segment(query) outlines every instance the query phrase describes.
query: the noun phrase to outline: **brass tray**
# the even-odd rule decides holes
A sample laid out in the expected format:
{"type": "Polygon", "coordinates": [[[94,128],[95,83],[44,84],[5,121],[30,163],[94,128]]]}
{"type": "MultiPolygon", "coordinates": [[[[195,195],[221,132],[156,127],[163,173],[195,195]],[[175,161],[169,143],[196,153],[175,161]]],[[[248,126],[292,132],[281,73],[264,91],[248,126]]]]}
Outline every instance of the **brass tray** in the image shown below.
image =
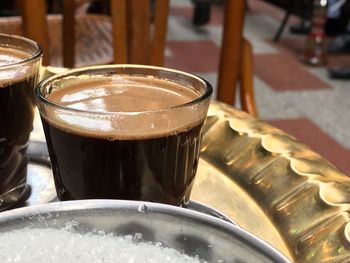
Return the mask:
{"type": "MultiPolygon", "coordinates": [[[[241,227],[266,241],[277,248],[293,262],[307,263],[332,262],[350,262],[350,226],[349,222],[350,198],[350,178],[343,174],[330,163],[291,136],[228,105],[213,101],[210,107],[208,117],[204,127],[200,163],[191,199],[201,202],[224,213],[241,227]]],[[[33,139],[43,140],[40,121],[37,114],[33,139]]],[[[46,68],[43,72],[43,77],[64,70],[58,68],[46,68]]]]}

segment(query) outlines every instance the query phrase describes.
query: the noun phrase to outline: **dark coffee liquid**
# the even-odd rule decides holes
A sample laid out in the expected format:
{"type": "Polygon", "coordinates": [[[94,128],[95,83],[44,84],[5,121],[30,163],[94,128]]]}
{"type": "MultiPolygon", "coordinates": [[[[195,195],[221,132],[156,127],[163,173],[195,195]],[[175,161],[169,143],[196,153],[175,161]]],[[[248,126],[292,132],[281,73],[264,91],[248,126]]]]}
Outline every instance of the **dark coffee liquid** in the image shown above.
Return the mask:
{"type": "Polygon", "coordinates": [[[106,139],[87,137],[76,134],[69,133],[52,126],[43,119],[43,124],[50,152],[52,167],[54,172],[58,196],[62,200],[94,198],[104,198],[158,201],[173,204],[177,204],[185,198],[187,189],[190,189],[198,164],[200,124],[187,131],[159,138],[138,140],[120,140],[110,141],[106,139]]]}
{"type": "MultiPolygon", "coordinates": [[[[58,115],[51,115],[57,118],[54,122],[42,118],[45,133],[52,163],[58,197],[62,200],[100,198],[142,200],[162,202],[177,205],[187,201],[198,163],[200,132],[204,120],[203,116],[187,126],[171,127],[159,124],[153,133],[148,133],[135,135],[131,128],[129,134],[120,135],[117,131],[99,132],[87,131],[77,125],[69,125],[63,122],[58,115]]],[[[82,109],[87,109],[91,108],[102,111],[103,109],[116,110],[138,111],[140,109],[157,109],[165,106],[185,103],[196,98],[197,94],[186,91],[183,87],[167,87],[162,90],[156,87],[138,85],[134,83],[118,88],[109,86],[105,83],[95,84],[91,87],[74,85],[68,89],[51,93],[48,97],[51,100],[67,106],[82,109]]],[[[186,114],[175,121],[175,126],[183,122],[180,118],[186,118],[186,114]]],[[[108,126],[113,127],[113,120],[108,126]]]]}
{"type": "MultiPolygon", "coordinates": [[[[32,129],[33,118],[34,114],[34,102],[33,93],[34,77],[24,70],[16,72],[5,72],[0,69],[0,183],[0,195],[21,183],[26,183],[26,177],[28,157],[26,152],[30,133],[32,129]]],[[[0,49],[0,65],[12,63],[23,59],[27,54],[13,50],[4,49],[0,49]]]]}

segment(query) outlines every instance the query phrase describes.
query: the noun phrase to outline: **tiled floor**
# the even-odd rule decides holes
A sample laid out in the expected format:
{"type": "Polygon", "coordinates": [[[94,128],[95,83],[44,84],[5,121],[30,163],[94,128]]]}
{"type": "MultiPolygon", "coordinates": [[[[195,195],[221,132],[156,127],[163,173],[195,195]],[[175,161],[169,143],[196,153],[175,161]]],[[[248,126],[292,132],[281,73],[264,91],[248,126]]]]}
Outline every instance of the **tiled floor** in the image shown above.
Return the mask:
{"type": "MultiPolygon", "coordinates": [[[[333,163],[341,170],[350,175],[350,81],[335,81],[328,79],[326,68],[314,68],[306,66],[300,62],[299,58],[304,42],[304,37],[289,34],[287,29],[277,44],[272,42],[272,38],[276,31],[283,16],[282,11],[260,0],[249,0],[249,10],[246,15],[245,36],[252,42],[254,50],[255,89],[257,102],[260,118],[269,122],[301,140],[333,163]]],[[[173,67],[201,75],[216,85],[216,74],[221,35],[222,10],[218,7],[213,8],[211,22],[204,27],[196,28],[191,24],[192,14],[192,7],[189,0],[175,0],[172,5],[169,24],[166,66],[173,67]]],[[[330,58],[330,64],[350,64],[350,57],[343,56],[330,58]]],[[[291,18],[290,24],[298,22],[298,18],[291,18]]]]}

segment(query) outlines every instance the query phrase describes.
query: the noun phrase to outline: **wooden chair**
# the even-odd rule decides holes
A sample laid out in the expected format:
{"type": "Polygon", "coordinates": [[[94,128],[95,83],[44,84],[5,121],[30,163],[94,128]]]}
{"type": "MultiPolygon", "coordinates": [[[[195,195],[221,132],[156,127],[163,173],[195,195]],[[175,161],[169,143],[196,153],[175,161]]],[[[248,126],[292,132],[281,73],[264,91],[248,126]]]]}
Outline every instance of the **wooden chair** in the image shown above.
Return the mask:
{"type": "MultiPolygon", "coordinates": [[[[155,2],[154,10],[150,10],[150,0],[110,0],[111,18],[113,37],[112,45],[114,50],[113,57],[110,62],[119,63],[134,63],[138,64],[163,65],[166,33],[169,4],[169,0],[159,0],[155,2]]],[[[225,5],[222,45],[219,67],[218,90],[218,95],[217,99],[232,105],[235,103],[235,99],[239,83],[239,90],[242,109],[257,117],[253,86],[252,51],[250,43],[242,37],[245,9],[245,0],[226,0],[225,5]]],[[[44,0],[21,0],[22,4],[22,11],[25,31],[26,35],[41,43],[48,42],[47,31],[44,27],[44,0]],[[33,6],[37,11],[35,17],[32,13],[33,6]],[[43,35],[37,33],[42,29],[43,35]]],[[[75,18],[76,2],[72,0],[63,0],[63,55],[64,66],[69,67],[76,66],[75,60],[76,56],[75,42],[77,41],[76,35],[75,18]]],[[[46,61],[48,65],[49,58],[46,61]]]]}
{"type": "MultiPolygon", "coordinates": [[[[71,0],[63,0],[62,42],[63,66],[68,67],[73,67],[77,66],[76,60],[81,50],[77,50],[78,43],[80,39],[76,36],[80,36],[79,28],[91,34],[98,29],[99,31],[92,40],[97,41],[95,45],[95,50],[101,51],[101,46],[105,44],[106,50],[110,47],[113,52],[106,52],[107,56],[113,53],[113,60],[111,55],[109,61],[103,60],[99,63],[131,63],[161,65],[163,64],[169,0],[158,0],[150,11],[150,0],[110,0],[111,17],[100,15],[87,15],[77,18],[76,11],[78,6],[77,1],[71,0]],[[110,22],[109,28],[106,28],[106,21],[110,22]],[[152,14],[153,19],[151,24],[150,18],[152,14]]],[[[24,30],[24,34],[41,43],[45,50],[48,50],[49,42],[47,24],[45,21],[45,12],[46,8],[44,0],[35,0],[31,1],[19,0],[23,19],[24,30]],[[33,15],[33,10],[37,10],[36,16],[33,15]]],[[[50,64],[50,55],[46,54],[45,64],[50,64]]],[[[89,58],[82,62],[88,61],[85,65],[89,65],[89,58]]],[[[94,56],[91,60],[93,63],[94,56]]]]}
{"type": "Polygon", "coordinates": [[[245,0],[227,0],[225,3],[223,31],[222,43],[219,67],[218,88],[218,95],[217,99],[234,106],[237,90],[237,84],[241,84],[239,89],[241,106],[243,110],[256,117],[258,117],[254,95],[253,80],[253,61],[251,44],[243,36],[243,31],[245,8],[245,0]]]}
{"type": "MultiPolygon", "coordinates": [[[[49,50],[49,39],[48,28],[46,20],[46,2],[42,0],[33,0],[29,1],[25,0],[17,0],[17,5],[20,10],[22,17],[22,21],[23,35],[28,37],[34,40],[41,45],[44,50],[45,51],[49,50]]],[[[48,52],[45,52],[43,59],[43,65],[50,65],[50,57],[48,52]]]]}

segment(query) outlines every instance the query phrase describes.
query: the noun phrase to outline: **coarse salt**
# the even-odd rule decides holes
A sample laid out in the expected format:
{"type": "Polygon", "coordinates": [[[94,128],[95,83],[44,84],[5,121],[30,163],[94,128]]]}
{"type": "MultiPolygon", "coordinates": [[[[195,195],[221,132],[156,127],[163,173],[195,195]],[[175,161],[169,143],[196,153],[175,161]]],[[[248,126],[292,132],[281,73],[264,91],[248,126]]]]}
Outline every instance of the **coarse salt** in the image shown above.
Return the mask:
{"type": "Polygon", "coordinates": [[[94,233],[90,232],[82,234],[68,229],[40,228],[28,228],[9,231],[0,234],[0,262],[43,263],[81,263],[120,263],[135,263],[139,262],[152,263],[174,262],[179,263],[192,263],[203,262],[197,256],[193,257],[184,254],[174,249],[161,246],[159,242],[155,244],[147,242],[135,242],[135,236],[119,236],[109,233],[100,232],[94,233]]]}

